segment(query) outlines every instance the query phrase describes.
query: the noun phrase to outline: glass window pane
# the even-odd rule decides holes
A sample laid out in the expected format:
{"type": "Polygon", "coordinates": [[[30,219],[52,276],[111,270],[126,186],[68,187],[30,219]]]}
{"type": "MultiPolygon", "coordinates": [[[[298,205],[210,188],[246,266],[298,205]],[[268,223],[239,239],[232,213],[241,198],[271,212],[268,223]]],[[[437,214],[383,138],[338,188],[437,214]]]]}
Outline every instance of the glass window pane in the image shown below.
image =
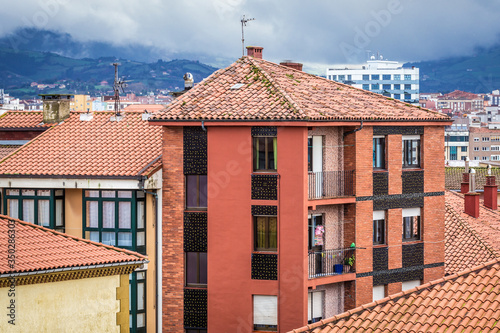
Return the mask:
{"type": "Polygon", "coordinates": [[[45,227],[49,227],[50,225],[50,201],[48,200],[38,200],[38,224],[45,227]]]}
{"type": "Polygon", "coordinates": [[[62,226],[64,225],[63,220],[64,222],[63,213],[63,200],[59,199],[57,201],[56,199],[55,218],[55,225],[58,226],[62,226]]]}
{"type": "Polygon", "coordinates": [[[116,192],[114,191],[102,191],[101,193],[102,197],[112,198],[116,197],[116,192]]]}
{"type": "Polygon", "coordinates": [[[256,217],[255,236],[255,250],[264,249],[265,249],[266,245],[266,218],[264,217],[256,217]]]}
{"type": "Polygon", "coordinates": [[[102,242],[103,244],[115,246],[116,244],[115,233],[113,232],[102,232],[102,242]]]}
{"type": "Polygon", "coordinates": [[[34,196],[35,194],[35,190],[29,190],[25,189],[21,191],[23,196],[34,196]]]}
{"type": "Polygon", "coordinates": [[[140,229],[144,228],[145,213],[144,208],[145,204],[143,201],[139,201],[138,203],[137,201],[137,228],[140,229]]]}
{"type": "Polygon", "coordinates": [[[139,198],[144,198],[145,194],[143,191],[136,191],[136,197],[139,198]]]}
{"type": "Polygon", "coordinates": [[[35,222],[34,207],[35,207],[34,200],[30,200],[32,199],[28,200],[23,200],[23,215],[22,219],[27,222],[33,223],[35,222]]]}
{"type": "Polygon", "coordinates": [[[199,255],[199,283],[202,284],[207,284],[207,253],[205,252],[200,252],[199,255]]]}
{"type": "Polygon", "coordinates": [[[198,270],[197,253],[195,252],[186,252],[186,283],[189,284],[196,284],[198,280],[198,270]]]}
{"type": "Polygon", "coordinates": [[[88,197],[99,197],[99,191],[95,191],[94,189],[94,191],[86,190],[85,192],[85,196],[88,197]]]}
{"type": "Polygon", "coordinates": [[[269,236],[268,234],[269,240],[269,250],[276,250],[277,248],[277,218],[275,217],[269,217],[269,236]]]}
{"type": "Polygon", "coordinates": [[[199,178],[199,207],[207,207],[207,176],[205,175],[200,175],[199,178]]]}
{"type": "Polygon", "coordinates": [[[55,196],[63,196],[64,194],[64,190],[55,190],[55,196]]]}
{"type": "Polygon", "coordinates": [[[50,190],[37,190],[37,196],[50,196],[50,190]]]}
{"type": "Polygon", "coordinates": [[[145,232],[138,232],[137,235],[137,246],[144,246],[145,244],[145,232]]]}
{"type": "Polygon", "coordinates": [[[103,219],[103,228],[115,228],[115,203],[113,202],[105,201],[101,204],[103,204],[103,213],[102,211],[103,219]]]}
{"type": "Polygon", "coordinates": [[[274,139],[276,138],[272,138],[268,137],[266,141],[267,141],[267,156],[268,164],[267,169],[269,170],[273,170],[277,168],[275,168],[274,153],[274,139]]]}
{"type": "Polygon", "coordinates": [[[17,189],[9,189],[5,192],[7,192],[7,195],[19,195],[19,190],[17,189]]]}
{"type": "Polygon", "coordinates": [[[126,229],[130,229],[131,227],[131,202],[119,202],[119,228],[126,229]]]}
{"type": "Polygon", "coordinates": [[[97,242],[99,242],[99,232],[95,231],[86,231],[85,236],[86,234],[85,238],[92,241],[97,242]]]}
{"type": "Polygon", "coordinates": [[[257,142],[256,150],[257,152],[257,163],[256,170],[265,170],[266,168],[266,156],[265,152],[266,146],[266,141],[264,137],[258,137],[260,138],[256,138],[257,142]]]}
{"type": "Polygon", "coordinates": [[[198,199],[197,196],[198,192],[197,187],[197,176],[195,175],[187,175],[186,178],[186,206],[189,207],[197,207],[198,203],[198,199]]]}
{"type": "Polygon", "coordinates": [[[124,246],[131,247],[132,245],[132,233],[130,232],[119,232],[118,235],[118,246],[124,246]]]}
{"type": "Polygon", "coordinates": [[[141,280],[145,279],[145,272],[143,271],[138,271],[140,272],[136,272],[136,278],[137,280],[141,280]]]}
{"type": "Polygon", "coordinates": [[[132,191],[118,191],[118,197],[121,198],[132,198],[132,191]]]}
{"type": "Polygon", "coordinates": [[[144,313],[141,313],[137,314],[137,326],[138,328],[142,327],[145,327],[145,315],[144,313]]]}
{"type": "Polygon", "coordinates": [[[141,283],[137,283],[137,310],[144,310],[144,293],[145,295],[144,288],[144,284],[142,281],[141,283]]]}
{"type": "Polygon", "coordinates": [[[16,199],[7,199],[7,215],[13,218],[18,218],[19,216],[19,201],[16,199]]]}
{"type": "Polygon", "coordinates": [[[96,201],[87,201],[86,204],[86,225],[87,227],[96,228],[98,227],[98,202],[96,201]]]}

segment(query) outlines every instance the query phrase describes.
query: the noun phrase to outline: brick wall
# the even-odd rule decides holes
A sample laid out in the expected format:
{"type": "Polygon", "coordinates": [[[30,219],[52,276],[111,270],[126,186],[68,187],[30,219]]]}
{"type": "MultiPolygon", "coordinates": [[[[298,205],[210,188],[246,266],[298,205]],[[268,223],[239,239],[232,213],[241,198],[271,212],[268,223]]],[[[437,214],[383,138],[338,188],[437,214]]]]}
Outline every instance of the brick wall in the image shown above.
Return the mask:
{"type": "Polygon", "coordinates": [[[395,134],[386,136],[386,143],[387,151],[386,149],[387,168],[389,172],[389,189],[388,194],[401,194],[402,192],[402,135],[395,134]]]}
{"type": "Polygon", "coordinates": [[[163,127],[163,152],[163,182],[162,251],[162,302],[163,306],[162,321],[162,332],[184,332],[184,276],[183,233],[184,193],[183,160],[183,127],[163,127]]]}
{"type": "Polygon", "coordinates": [[[402,209],[401,208],[397,209],[393,209],[387,210],[386,220],[387,226],[387,243],[389,248],[388,251],[388,269],[393,269],[402,267],[402,209]]]}
{"type": "Polygon", "coordinates": [[[387,284],[385,292],[387,297],[388,296],[402,291],[402,282],[394,282],[396,283],[391,283],[387,284]]]}

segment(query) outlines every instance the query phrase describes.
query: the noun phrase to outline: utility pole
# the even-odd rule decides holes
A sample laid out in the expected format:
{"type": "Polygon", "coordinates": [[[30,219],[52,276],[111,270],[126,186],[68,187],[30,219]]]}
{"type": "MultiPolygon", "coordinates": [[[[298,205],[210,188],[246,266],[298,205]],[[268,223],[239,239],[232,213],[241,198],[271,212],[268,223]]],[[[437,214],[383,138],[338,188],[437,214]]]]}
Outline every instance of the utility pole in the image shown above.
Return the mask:
{"type": "Polygon", "coordinates": [[[246,23],[249,21],[255,20],[255,18],[252,18],[246,19],[244,14],[241,20],[242,34],[242,56],[246,55],[245,54],[244,41],[244,26],[246,26],[246,23]]]}

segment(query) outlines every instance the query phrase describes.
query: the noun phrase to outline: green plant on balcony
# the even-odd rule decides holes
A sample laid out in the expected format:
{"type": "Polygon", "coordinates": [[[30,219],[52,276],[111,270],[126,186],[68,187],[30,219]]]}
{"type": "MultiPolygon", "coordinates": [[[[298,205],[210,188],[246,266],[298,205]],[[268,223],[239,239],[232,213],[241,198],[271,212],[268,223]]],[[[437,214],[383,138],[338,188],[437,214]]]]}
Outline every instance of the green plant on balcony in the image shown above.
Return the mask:
{"type": "Polygon", "coordinates": [[[347,265],[352,267],[355,261],[355,256],[353,253],[350,257],[346,257],[344,260],[344,265],[347,265]]]}

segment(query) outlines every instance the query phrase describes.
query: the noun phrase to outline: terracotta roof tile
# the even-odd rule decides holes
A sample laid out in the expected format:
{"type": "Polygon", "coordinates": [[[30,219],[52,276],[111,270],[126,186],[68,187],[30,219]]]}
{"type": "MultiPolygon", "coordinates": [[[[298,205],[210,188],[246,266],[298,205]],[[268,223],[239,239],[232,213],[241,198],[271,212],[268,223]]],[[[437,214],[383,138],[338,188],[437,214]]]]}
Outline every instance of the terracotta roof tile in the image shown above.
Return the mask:
{"type": "Polygon", "coordinates": [[[134,177],[149,171],[158,166],[158,158],[161,154],[161,127],[149,125],[147,121],[142,120],[141,113],[137,112],[123,112],[124,118],[118,122],[109,120],[113,112],[95,112],[91,121],[81,121],[79,113],[73,113],[63,122],[51,128],[25,145],[14,154],[0,161],[0,174],[42,176],[83,176],[96,177],[117,176],[134,177]],[[155,165],[149,164],[156,161],[155,165]]]}
{"type": "Polygon", "coordinates": [[[308,326],[294,330],[295,333],[304,332],[322,332],[326,333],[355,331],[372,332],[450,332],[458,331],[469,332],[487,331],[497,325],[500,317],[500,259],[492,261],[457,274],[452,275],[391,296],[377,302],[372,303],[308,326]],[[451,293],[456,301],[449,301],[451,293]]]}
{"type": "Polygon", "coordinates": [[[242,57],[230,66],[215,72],[162,110],[153,114],[152,120],[174,121],[205,120],[229,120],[233,121],[256,120],[262,121],[269,120],[396,120],[433,121],[448,121],[449,117],[440,113],[407,104],[373,93],[263,60],[250,57],[242,57]]]}
{"type": "Polygon", "coordinates": [[[0,116],[0,129],[7,129],[5,128],[14,129],[19,129],[40,128],[53,126],[55,124],[47,124],[43,123],[43,115],[41,111],[8,111],[0,116]]]}
{"type": "Polygon", "coordinates": [[[134,252],[109,246],[72,236],[26,222],[0,215],[0,274],[30,272],[53,269],[94,265],[132,262],[141,263],[146,261],[146,257],[134,252]],[[9,235],[8,231],[13,229],[9,225],[9,221],[13,222],[15,233],[15,263],[13,268],[8,265],[7,256],[9,235]]]}

